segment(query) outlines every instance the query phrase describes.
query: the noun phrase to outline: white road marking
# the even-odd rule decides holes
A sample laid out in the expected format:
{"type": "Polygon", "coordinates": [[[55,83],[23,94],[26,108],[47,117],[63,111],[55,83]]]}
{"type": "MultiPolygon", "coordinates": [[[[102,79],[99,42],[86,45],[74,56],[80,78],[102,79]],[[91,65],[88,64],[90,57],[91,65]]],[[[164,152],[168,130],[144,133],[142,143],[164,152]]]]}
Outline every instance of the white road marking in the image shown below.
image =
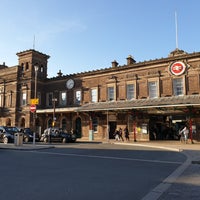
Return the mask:
{"type": "Polygon", "coordinates": [[[181,175],[186,169],[187,168],[188,168],[191,163],[191,159],[189,158],[180,166],[170,175],[158,185],[150,192],[141,199],[144,200],[158,200],[163,193],[168,190],[170,186],[171,188],[171,186],[180,175],[181,177],[181,175]]]}
{"type": "MultiPolygon", "coordinates": [[[[162,149],[172,151],[178,152],[182,152],[184,150],[180,149],[182,148],[174,147],[161,146],[159,145],[160,146],[154,145],[138,144],[136,143],[132,144],[126,143],[126,145],[134,146],[145,147],[151,148],[162,149]]],[[[114,143],[118,145],[123,145],[123,143],[114,143]]]]}
{"type": "MultiPolygon", "coordinates": [[[[131,161],[146,162],[155,163],[172,164],[180,164],[178,165],[182,164],[182,162],[172,161],[155,160],[145,159],[129,158],[120,157],[106,156],[101,156],[93,155],[83,154],[63,153],[50,152],[42,151],[31,151],[32,152],[40,154],[56,155],[61,156],[68,156],[81,157],[92,158],[107,159],[120,160],[131,161]]],[[[29,152],[30,152],[30,151],[26,151],[29,152]]]]}

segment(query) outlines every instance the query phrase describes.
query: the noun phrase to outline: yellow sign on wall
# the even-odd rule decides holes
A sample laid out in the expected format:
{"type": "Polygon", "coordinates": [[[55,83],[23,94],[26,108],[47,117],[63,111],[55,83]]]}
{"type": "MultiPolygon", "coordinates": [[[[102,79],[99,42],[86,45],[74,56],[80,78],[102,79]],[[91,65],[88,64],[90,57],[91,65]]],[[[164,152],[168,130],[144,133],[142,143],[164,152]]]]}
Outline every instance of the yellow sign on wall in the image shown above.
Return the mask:
{"type": "Polygon", "coordinates": [[[30,99],[30,104],[33,105],[38,105],[39,103],[39,99],[37,98],[35,99],[30,99]]]}

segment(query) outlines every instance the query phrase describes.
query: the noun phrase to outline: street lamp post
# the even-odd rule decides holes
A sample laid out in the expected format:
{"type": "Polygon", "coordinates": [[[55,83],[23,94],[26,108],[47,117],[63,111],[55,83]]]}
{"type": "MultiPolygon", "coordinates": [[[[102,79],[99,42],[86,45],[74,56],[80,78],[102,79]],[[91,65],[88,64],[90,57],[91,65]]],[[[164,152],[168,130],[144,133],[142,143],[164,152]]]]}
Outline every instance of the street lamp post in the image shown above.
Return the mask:
{"type": "MultiPolygon", "coordinates": [[[[35,82],[34,95],[34,99],[38,98],[37,97],[37,81],[38,69],[39,69],[38,65],[34,65],[35,75],[35,82]]],[[[34,113],[34,117],[33,115],[34,119],[34,124],[33,122],[34,126],[33,141],[33,145],[35,145],[35,141],[36,129],[36,112],[37,108],[34,113]]]]}
{"type": "Polygon", "coordinates": [[[57,102],[57,98],[53,98],[52,100],[53,104],[53,116],[52,127],[56,126],[55,125],[56,118],[55,117],[55,103],[57,102]]]}
{"type": "Polygon", "coordinates": [[[34,66],[35,74],[35,92],[34,97],[36,100],[37,96],[37,81],[38,69],[39,69],[38,65],[36,65],[34,66]]]}
{"type": "Polygon", "coordinates": [[[107,109],[107,134],[106,138],[108,142],[109,140],[109,134],[110,130],[109,121],[109,113],[107,109]]]}

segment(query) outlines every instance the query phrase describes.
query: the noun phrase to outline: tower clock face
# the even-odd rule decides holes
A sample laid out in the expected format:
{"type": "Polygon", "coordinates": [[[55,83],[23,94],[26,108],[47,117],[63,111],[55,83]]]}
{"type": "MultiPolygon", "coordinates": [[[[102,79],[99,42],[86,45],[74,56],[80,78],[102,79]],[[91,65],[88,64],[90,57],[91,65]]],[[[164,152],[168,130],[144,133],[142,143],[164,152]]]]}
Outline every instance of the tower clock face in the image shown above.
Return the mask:
{"type": "Polygon", "coordinates": [[[73,79],[69,79],[68,81],[67,79],[66,86],[68,89],[72,89],[74,86],[74,80],[73,79]]]}

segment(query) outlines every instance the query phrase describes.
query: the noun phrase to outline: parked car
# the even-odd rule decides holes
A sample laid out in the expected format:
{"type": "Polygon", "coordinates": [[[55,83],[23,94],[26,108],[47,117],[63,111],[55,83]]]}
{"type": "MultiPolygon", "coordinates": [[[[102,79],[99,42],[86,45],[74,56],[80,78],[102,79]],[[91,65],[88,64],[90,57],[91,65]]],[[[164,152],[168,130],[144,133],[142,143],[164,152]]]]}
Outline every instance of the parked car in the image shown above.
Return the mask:
{"type": "MultiPolygon", "coordinates": [[[[23,141],[27,143],[28,142],[32,142],[33,140],[33,134],[34,132],[29,128],[20,128],[18,127],[19,132],[23,133],[23,141]]],[[[37,134],[35,134],[35,141],[39,141],[39,135],[37,134]]]]}
{"type": "Polygon", "coordinates": [[[23,133],[23,141],[25,142],[29,142],[33,141],[33,130],[32,132],[30,128],[25,128],[20,131],[23,133]]]}
{"type": "MultiPolygon", "coordinates": [[[[24,128],[22,132],[23,132],[24,136],[24,140],[23,138],[24,142],[29,142],[33,141],[33,136],[34,132],[29,128],[24,128]]],[[[35,137],[35,141],[39,141],[39,136],[36,132],[35,137]]]]}
{"type": "Polygon", "coordinates": [[[0,142],[3,142],[5,144],[14,142],[14,137],[15,133],[19,132],[17,128],[15,127],[0,126],[0,142]]]}
{"type": "Polygon", "coordinates": [[[71,133],[69,133],[59,129],[48,128],[47,130],[46,128],[40,139],[40,141],[47,143],[48,142],[60,142],[64,143],[69,142],[75,142],[76,140],[76,135],[71,133]]]}

